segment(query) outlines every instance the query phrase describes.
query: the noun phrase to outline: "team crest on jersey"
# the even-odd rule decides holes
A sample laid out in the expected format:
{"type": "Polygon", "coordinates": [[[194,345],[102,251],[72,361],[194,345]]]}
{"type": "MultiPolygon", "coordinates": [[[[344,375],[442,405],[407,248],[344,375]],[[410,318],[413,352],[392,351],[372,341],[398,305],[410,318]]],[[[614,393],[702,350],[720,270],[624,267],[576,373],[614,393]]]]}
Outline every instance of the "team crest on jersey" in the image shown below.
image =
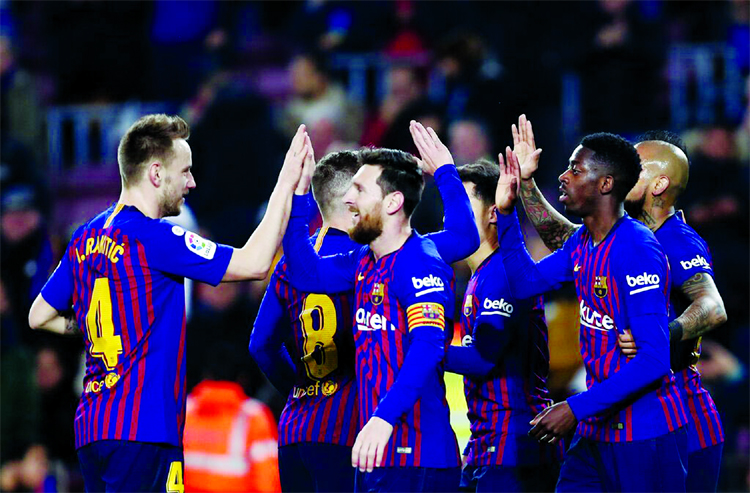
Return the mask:
{"type": "Polygon", "coordinates": [[[607,294],[608,290],[607,283],[607,276],[595,276],[595,282],[593,286],[593,290],[595,295],[600,298],[604,298],[607,294]]]}
{"type": "Polygon", "coordinates": [[[189,250],[202,257],[209,260],[213,259],[216,251],[216,244],[210,241],[205,239],[194,233],[188,232],[185,236],[185,243],[189,250]]]}
{"type": "Polygon", "coordinates": [[[468,317],[472,314],[473,308],[473,295],[467,295],[464,302],[463,310],[463,314],[468,317]]]}
{"type": "Polygon", "coordinates": [[[374,305],[378,305],[381,304],[384,298],[384,283],[374,283],[372,291],[370,295],[371,300],[374,305]]]}
{"type": "Polygon", "coordinates": [[[338,385],[335,381],[331,380],[326,380],[322,385],[321,390],[323,395],[325,396],[329,396],[333,394],[337,391],[338,387],[338,385]]]}

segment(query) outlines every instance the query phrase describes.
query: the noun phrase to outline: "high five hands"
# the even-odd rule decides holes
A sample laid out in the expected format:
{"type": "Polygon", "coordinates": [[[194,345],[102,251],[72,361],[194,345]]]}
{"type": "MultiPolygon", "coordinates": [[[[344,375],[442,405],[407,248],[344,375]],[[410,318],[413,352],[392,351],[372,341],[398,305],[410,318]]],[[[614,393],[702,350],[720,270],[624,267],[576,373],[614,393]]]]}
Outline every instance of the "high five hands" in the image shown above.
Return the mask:
{"type": "Polygon", "coordinates": [[[422,124],[416,121],[411,120],[409,129],[415,144],[420,154],[419,165],[423,172],[429,175],[434,175],[437,169],[447,164],[454,165],[454,160],[449,150],[441,141],[434,130],[430,127],[425,128],[422,124]]]}

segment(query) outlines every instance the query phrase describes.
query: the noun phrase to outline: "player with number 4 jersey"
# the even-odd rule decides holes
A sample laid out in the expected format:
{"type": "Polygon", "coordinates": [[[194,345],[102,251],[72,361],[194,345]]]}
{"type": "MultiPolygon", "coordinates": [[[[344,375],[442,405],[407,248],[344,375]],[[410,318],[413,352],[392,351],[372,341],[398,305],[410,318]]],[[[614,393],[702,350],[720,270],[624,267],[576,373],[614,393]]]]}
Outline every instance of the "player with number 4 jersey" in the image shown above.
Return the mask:
{"type": "Polygon", "coordinates": [[[76,446],[87,491],[184,491],[182,476],[183,457],[182,442],[186,408],[185,302],[184,277],[216,285],[222,281],[263,278],[267,274],[284,228],[293,192],[301,177],[302,164],[310,144],[302,125],[294,138],[269,205],[269,211],[243,249],[216,244],[163,219],[178,214],[187,192],[194,187],[188,125],[181,118],[164,115],[147,115],[136,122],[122,138],[118,152],[123,189],[118,202],[79,228],[74,234],[61,261],[33,304],[29,317],[31,327],[64,333],[79,327],[85,339],[86,369],[83,392],[75,417],[76,446]]]}

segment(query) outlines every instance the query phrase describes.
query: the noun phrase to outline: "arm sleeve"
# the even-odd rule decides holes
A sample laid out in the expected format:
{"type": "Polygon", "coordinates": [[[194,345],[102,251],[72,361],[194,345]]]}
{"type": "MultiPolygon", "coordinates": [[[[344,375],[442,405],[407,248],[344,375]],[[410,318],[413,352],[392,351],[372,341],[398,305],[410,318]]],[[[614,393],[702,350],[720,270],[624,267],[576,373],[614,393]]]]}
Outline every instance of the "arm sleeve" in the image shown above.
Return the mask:
{"type": "Polygon", "coordinates": [[[553,290],[559,289],[562,283],[573,280],[573,271],[570,258],[570,248],[571,242],[576,236],[571,237],[562,248],[549,255],[536,264],[525,247],[516,211],[511,214],[507,215],[498,214],[498,220],[497,224],[499,241],[511,293],[515,299],[524,299],[553,290]]]}
{"type": "Polygon", "coordinates": [[[474,377],[485,378],[501,360],[505,349],[510,341],[513,329],[517,326],[521,313],[525,313],[518,303],[514,303],[509,291],[508,284],[502,264],[499,262],[491,264],[494,268],[483,275],[475,293],[479,301],[479,312],[475,318],[473,331],[474,335],[472,346],[468,347],[449,346],[446,358],[446,370],[474,377]]]}
{"type": "Polygon", "coordinates": [[[250,353],[262,371],[279,392],[286,396],[291,392],[296,376],[295,368],[284,342],[290,330],[284,330],[285,326],[282,322],[284,318],[283,308],[271,281],[267,289],[259,309],[250,338],[249,349],[250,353]]]}
{"type": "Polygon", "coordinates": [[[218,244],[173,224],[166,220],[149,221],[138,238],[144,248],[149,267],[168,273],[181,276],[215,286],[220,283],[229,265],[234,249],[227,245],[218,244]]]}
{"type": "Polygon", "coordinates": [[[440,255],[446,263],[450,264],[469,256],[479,247],[480,240],[469,198],[454,165],[446,165],[439,168],[435,173],[435,180],[443,202],[444,218],[444,230],[426,235],[436,246],[440,255]]]}
{"type": "Polygon", "coordinates": [[[623,310],[616,322],[619,330],[630,329],[639,346],[636,356],[607,379],[594,385],[586,391],[567,399],[572,411],[579,420],[605,412],[646,387],[670,372],[670,361],[666,294],[668,286],[668,271],[665,259],[654,239],[650,243],[635,246],[628,251],[630,255],[614,265],[614,272],[623,310]]]}
{"type": "Polygon", "coordinates": [[[63,257],[55,270],[42,288],[41,294],[45,301],[59,312],[63,312],[71,308],[74,285],[72,271],[67,250],[63,257]]]}
{"type": "Polygon", "coordinates": [[[443,284],[443,289],[435,291],[419,291],[410,283],[404,282],[396,287],[400,303],[407,308],[407,314],[409,346],[396,380],[386,394],[380,401],[373,414],[394,425],[401,415],[412,409],[429,377],[436,374],[445,354],[445,307],[453,294],[445,287],[450,286],[450,268],[441,261],[442,267],[438,265],[438,260],[427,256],[424,260],[412,258],[411,261],[400,266],[406,275],[401,274],[400,279],[409,281],[412,276],[422,278],[431,275],[440,278],[443,284]]]}
{"type": "Polygon", "coordinates": [[[308,196],[302,196],[294,195],[292,210],[283,242],[290,283],[296,288],[302,291],[321,293],[335,293],[348,291],[354,288],[357,251],[324,257],[320,257],[309,240],[308,209],[308,196]]]}
{"type": "Polygon", "coordinates": [[[636,356],[618,371],[605,380],[595,384],[586,391],[571,397],[567,401],[576,418],[580,420],[606,412],[631,396],[669,373],[669,357],[666,316],[658,316],[653,314],[633,317],[631,328],[639,346],[636,356]]]}

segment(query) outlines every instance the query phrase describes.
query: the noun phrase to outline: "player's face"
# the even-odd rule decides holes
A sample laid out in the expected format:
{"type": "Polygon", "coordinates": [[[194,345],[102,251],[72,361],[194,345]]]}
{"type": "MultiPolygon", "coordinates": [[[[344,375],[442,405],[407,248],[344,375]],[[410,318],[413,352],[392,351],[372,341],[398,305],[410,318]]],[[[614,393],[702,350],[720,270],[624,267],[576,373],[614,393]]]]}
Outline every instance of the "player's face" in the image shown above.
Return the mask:
{"type": "Polygon", "coordinates": [[[595,210],[600,175],[592,159],[594,152],[579,145],[574,151],[569,160],[569,165],[566,171],[559,176],[560,185],[559,189],[561,193],[559,200],[565,206],[566,211],[581,217],[587,216],[595,210]]]}
{"type": "Polygon", "coordinates": [[[497,232],[491,225],[496,223],[493,207],[489,207],[479,198],[475,195],[476,189],[476,184],[469,182],[463,182],[464,187],[469,198],[474,216],[476,226],[480,236],[480,243],[484,242],[492,236],[497,236],[497,232]]]}
{"type": "Polygon", "coordinates": [[[383,227],[383,197],[382,190],[376,182],[382,171],[379,166],[363,165],[353,177],[351,186],[343,198],[345,203],[352,215],[353,226],[349,231],[350,238],[361,244],[369,244],[381,235],[383,227]]]}
{"type": "Polygon", "coordinates": [[[653,157],[649,150],[647,143],[642,143],[635,146],[638,152],[642,163],[642,169],[639,175],[639,179],[635,186],[631,189],[625,199],[624,204],[626,211],[633,217],[638,217],[643,210],[645,203],[647,194],[653,180],[658,174],[658,163],[653,160],[653,157]]]}
{"type": "Polygon", "coordinates": [[[184,139],[176,139],[173,144],[174,148],[174,156],[161,168],[164,175],[159,204],[162,217],[176,216],[180,214],[181,208],[189,191],[196,186],[191,170],[192,164],[192,159],[190,147],[184,139]]]}

